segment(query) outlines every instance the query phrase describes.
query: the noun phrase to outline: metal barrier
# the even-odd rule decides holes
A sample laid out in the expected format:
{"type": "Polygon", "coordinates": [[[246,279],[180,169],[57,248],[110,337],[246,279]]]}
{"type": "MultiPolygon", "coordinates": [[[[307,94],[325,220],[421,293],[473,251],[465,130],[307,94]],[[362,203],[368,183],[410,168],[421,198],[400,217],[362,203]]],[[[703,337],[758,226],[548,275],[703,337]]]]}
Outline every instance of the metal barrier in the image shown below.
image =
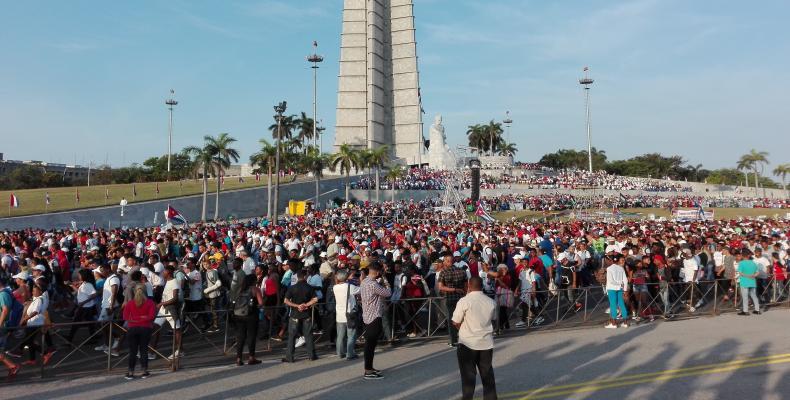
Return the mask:
{"type": "MultiPolygon", "coordinates": [[[[99,354],[91,348],[97,340],[112,349],[116,336],[122,344],[126,329],[122,319],[104,322],[79,322],[55,323],[36,328],[20,327],[9,329],[8,353],[21,353],[22,345],[36,339],[41,350],[36,358],[37,363],[35,373],[25,366],[17,381],[35,377],[76,376],[125,370],[118,367],[130,356],[124,347],[114,356],[112,350],[99,354]],[[48,364],[43,363],[44,348],[56,340],[68,343],[68,349],[60,349],[48,364]],[[80,328],[93,327],[97,329],[78,340],[69,341],[72,327],[80,328]]],[[[526,302],[516,293],[511,304],[504,305],[504,310],[498,310],[494,329],[501,334],[602,325],[611,317],[604,310],[609,310],[607,295],[601,285],[588,287],[535,291],[526,302]]],[[[237,346],[233,310],[222,309],[181,313],[182,345],[177,346],[175,335],[166,321],[161,327],[155,326],[153,336],[157,337],[169,330],[173,336],[163,347],[153,340],[147,349],[153,356],[156,369],[166,368],[175,372],[183,362],[193,367],[230,363],[228,357],[237,346]],[[217,314],[218,331],[203,329],[217,314]],[[162,349],[170,350],[171,357],[164,356],[162,349]]],[[[658,317],[675,318],[691,318],[739,311],[741,304],[739,287],[729,279],[692,282],[650,283],[636,291],[631,289],[626,303],[630,316],[635,310],[638,322],[658,317]]],[[[390,340],[416,340],[448,337],[449,317],[443,296],[403,299],[388,303],[385,316],[385,337],[390,340]]],[[[284,350],[288,323],[288,306],[261,307],[256,343],[265,345],[258,353],[277,353],[284,350]]],[[[314,341],[334,343],[335,329],[334,304],[320,303],[312,308],[314,341]]],[[[790,307],[790,281],[780,281],[770,278],[759,282],[758,296],[769,301],[760,304],[761,308],[790,307]]],[[[359,326],[357,338],[364,341],[364,326],[359,326]]],[[[493,298],[500,305],[501,295],[493,298]]]]}

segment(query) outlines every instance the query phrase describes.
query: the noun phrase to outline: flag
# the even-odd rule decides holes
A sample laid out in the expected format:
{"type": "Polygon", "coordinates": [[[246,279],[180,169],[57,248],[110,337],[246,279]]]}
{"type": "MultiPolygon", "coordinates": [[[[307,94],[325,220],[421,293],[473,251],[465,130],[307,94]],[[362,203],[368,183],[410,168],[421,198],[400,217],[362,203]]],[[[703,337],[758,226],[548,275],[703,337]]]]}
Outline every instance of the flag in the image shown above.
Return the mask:
{"type": "Polygon", "coordinates": [[[488,223],[492,223],[495,221],[493,217],[491,217],[489,213],[485,210],[482,204],[483,203],[478,202],[477,209],[475,213],[475,215],[481,218],[488,223]]]}
{"type": "Polygon", "coordinates": [[[225,179],[224,174],[221,174],[219,178],[220,180],[220,185],[223,186],[224,186],[225,179]]]}
{"type": "Polygon", "coordinates": [[[105,191],[105,200],[108,200],[109,198],[109,190],[106,186],[105,191]]]}
{"type": "Polygon", "coordinates": [[[260,173],[256,173],[255,176],[256,181],[258,181],[259,183],[260,179],[260,173]]]}
{"type": "Polygon", "coordinates": [[[166,211],[166,218],[168,221],[172,221],[186,225],[188,224],[188,223],[184,216],[178,211],[174,208],[172,206],[168,205],[168,207],[166,211]]]}
{"type": "Polygon", "coordinates": [[[76,189],[75,198],[77,203],[81,202],[80,201],[79,189],[78,188],[76,189]]]}
{"type": "Polygon", "coordinates": [[[46,192],[45,195],[45,201],[46,205],[50,205],[51,203],[50,197],[48,192],[46,192]]]}
{"type": "Polygon", "coordinates": [[[159,184],[157,181],[156,186],[156,194],[158,195],[160,193],[159,184]]]}
{"type": "Polygon", "coordinates": [[[136,198],[137,195],[136,186],[137,185],[133,184],[133,198],[136,198]]]}
{"type": "Polygon", "coordinates": [[[240,184],[241,183],[244,183],[244,181],[243,177],[239,176],[238,180],[240,184]]]}
{"type": "Polygon", "coordinates": [[[20,204],[18,198],[12,193],[10,196],[10,207],[15,208],[19,208],[20,204]]]}

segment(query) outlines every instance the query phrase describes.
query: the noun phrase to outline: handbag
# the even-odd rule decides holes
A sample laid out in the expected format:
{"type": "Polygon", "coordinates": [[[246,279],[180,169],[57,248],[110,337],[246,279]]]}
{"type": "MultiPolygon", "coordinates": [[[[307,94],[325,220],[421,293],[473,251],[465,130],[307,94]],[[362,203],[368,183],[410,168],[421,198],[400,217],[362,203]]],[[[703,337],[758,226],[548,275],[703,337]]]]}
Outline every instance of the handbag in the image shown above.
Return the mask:
{"type": "Polygon", "coordinates": [[[238,317],[247,317],[252,306],[252,298],[250,294],[248,289],[245,294],[240,294],[238,299],[234,304],[234,315],[238,317]]]}
{"type": "Polygon", "coordinates": [[[346,283],[347,287],[346,310],[347,329],[356,329],[361,323],[360,319],[361,315],[359,311],[359,303],[355,302],[353,309],[349,309],[350,291],[351,283],[346,283]]]}

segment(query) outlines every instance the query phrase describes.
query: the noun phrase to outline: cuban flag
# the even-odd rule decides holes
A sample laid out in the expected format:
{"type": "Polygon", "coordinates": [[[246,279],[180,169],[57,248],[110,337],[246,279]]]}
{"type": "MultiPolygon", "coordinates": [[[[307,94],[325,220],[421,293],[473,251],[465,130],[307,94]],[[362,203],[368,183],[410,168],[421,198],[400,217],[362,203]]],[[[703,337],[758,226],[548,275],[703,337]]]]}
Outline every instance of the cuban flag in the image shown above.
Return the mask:
{"type": "Polygon", "coordinates": [[[172,223],[179,223],[184,225],[188,225],[186,218],[178,211],[174,208],[169,205],[166,211],[166,219],[172,223]]]}
{"type": "Polygon", "coordinates": [[[261,181],[260,180],[260,173],[256,173],[255,176],[256,183],[257,182],[261,181]]]}
{"type": "Polygon", "coordinates": [[[483,203],[478,202],[477,207],[475,214],[475,215],[479,217],[488,223],[492,223],[496,220],[492,217],[490,215],[484,208],[482,204],[483,203]]]}
{"type": "Polygon", "coordinates": [[[9,202],[10,207],[15,208],[19,208],[20,204],[18,198],[12,193],[10,196],[10,204],[9,202]]]}

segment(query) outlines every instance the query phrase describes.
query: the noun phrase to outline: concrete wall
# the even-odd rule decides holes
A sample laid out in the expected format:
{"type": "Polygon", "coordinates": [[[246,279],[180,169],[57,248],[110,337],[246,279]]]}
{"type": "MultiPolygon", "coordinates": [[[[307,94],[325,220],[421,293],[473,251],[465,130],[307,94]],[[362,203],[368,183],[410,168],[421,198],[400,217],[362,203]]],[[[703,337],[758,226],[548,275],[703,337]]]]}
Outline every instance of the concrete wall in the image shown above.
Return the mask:
{"type": "MultiPolygon", "coordinates": [[[[47,229],[70,228],[74,220],[79,228],[89,227],[94,224],[105,229],[109,226],[116,227],[121,225],[120,206],[112,206],[36,215],[0,219],[0,230],[16,230],[30,227],[47,229]]],[[[154,225],[154,213],[158,213],[157,224],[163,224],[163,212],[169,204],[185,215],[189,222],[199,222],[202,206],[202,195],[128,204],[125,209],[122,225],[133,227],[154,225]]],[[[241,218],[265,215],[267,203],[267,188],[265,184],[257,188],[220,192],[220,218],[226,218],[230,215],[241,218]]],[[[289,200],[307,200],[315,197],[315,183],[311,181],[281,185],[280,210],[285,210],[289,200]]],[[[344,196],[343,179],[329,178],[321,181],[320,190],[322,202],[331,198],[344,196]]],[[[214,214],[215,194],[210,193],[207,197],[207,218],[212,219],[214,214]]]]}

